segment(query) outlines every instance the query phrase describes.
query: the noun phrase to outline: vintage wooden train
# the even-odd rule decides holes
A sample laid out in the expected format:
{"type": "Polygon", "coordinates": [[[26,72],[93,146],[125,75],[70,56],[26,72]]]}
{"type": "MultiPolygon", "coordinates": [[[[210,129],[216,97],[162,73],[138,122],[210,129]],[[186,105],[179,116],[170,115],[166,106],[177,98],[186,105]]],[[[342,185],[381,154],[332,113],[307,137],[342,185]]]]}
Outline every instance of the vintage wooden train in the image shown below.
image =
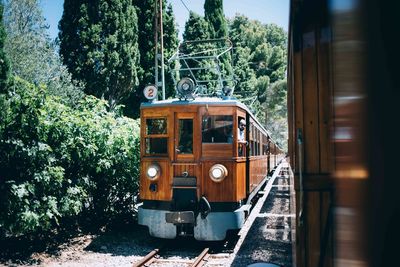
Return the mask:
{"type": "Polygon", "coordinates": [[[143,103],[141,107],[141,159],[140,198],[143,202],[138,212],[139,224],[147,226],[151,236],[163,238],[174,238],[179,235],[193,235],[196,240],[224,240],[227,231],[241,228],[249,212],[251,200],[266,180],[266,174],[274,168],[282,156],[282,152],[272,140],[270,136],[244,104],[234,99],[209,98],[201,97],[190,101],[177,99],[143,103]],[[244,143],[238,141],[238,127],[241,120],[246,122],[244,143]]]}
{"type": "Polygon", "coordinates": [[[223,240],[226,236],[227,231],[240,229],[249,213],[251,201],[266,180],[266,174],[275,167],[282,156],[282,152],[265,129],[246,106],[233,97],[233,77],[223,75],[221,60],[232,48],[230,41],[225,39],[193,41],[182,43],[177,52],[169,61],[177,63],[171,67],[176,87],[177,99],[153,101],[157,94],[157,87],[148,85],[143,92],[150,101],[141,105],[141,157],[140,198],[143,202],[138,211],[139,224],[147,226],[151,236],[163,238],[173,238],[180,236],[193,235],[196,240],[223,240]],[[239,129],[240,122],[246,126],[239,129]]]}

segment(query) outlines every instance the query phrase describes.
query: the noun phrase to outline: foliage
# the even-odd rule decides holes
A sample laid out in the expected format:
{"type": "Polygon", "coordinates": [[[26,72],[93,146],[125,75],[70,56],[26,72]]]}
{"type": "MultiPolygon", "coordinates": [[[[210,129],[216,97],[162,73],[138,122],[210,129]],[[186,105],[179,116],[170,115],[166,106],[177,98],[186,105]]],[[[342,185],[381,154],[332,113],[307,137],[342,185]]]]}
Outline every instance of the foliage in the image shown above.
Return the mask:
{"type": "MultiPolygon", "coordinates": [[[[204,58],[200,59],[199,57],[216,57],[218,51],[217,42],[205,41],[206,40],[210,40],[209,23],[201,16],[193,12],[190,12],[188,20],[185,25],[185,29],[183,36],[184,43],[180,47],[180,53],[186,55],[197,56],[193,59],[185,59],[185,61],[181,60],[180,63],[185,68],[190,67],[192,71],[186,70],[179,73],[182,77],[184,76],[193,78],[198,86],[205,86],[209,94],[216,92],[218,74],[215,70],[218,63],[210,58],[204,58]]],[[[203,89],[201,93],[205,93],[203,89]]]]}
{"type": "Polygon", "coordinates": [[[192,11],[190,11],[188,21],[186,22],[184,31],[183,35],[183,39],[184,41],[188,41],[201,40],[210,39],[210,34],[208,30],[209,26],[208,27],[208,23],[204,18],[192,11]]]}
{"type": "MultiPolygon", "coordinates": [[[[205,0],[204,7],[204,15],[205,19],[208,23],[210,35],[210,37],[214,39],[218,39],[223,38],[223,39],[228,38],[228,29],[226,20],[224,15],[223,8],[223,0],[205,0]]],[[[231,55],[228,53],[221,56],[221,70],[224,76],[226,77],[232,74],[232,60],[231,55]]]]}
{"type": "Polygon", "coordinates": [[[228,34],[227,24],[225,18],[223,10],[223,0],[205,0],[204,7],[204,13],[205,19],[209,24],[209,30],[211,38],[226,38],[228,34]]]}
{"type": "Polygon", "coordinates": [[[44,87],[38,87],[16,78],[8,94],[0,94],[0,106],[3,111],[0,115],[0,232],[8,236],[35,235],[53,230],[62,225],[69,218],[78,218],[84,211],[89,221],[102,223],[124,214],[132,216],[135,195],[138,189],[139,143],[139,128],[138,123],[114,113],[107,112],[107,103],[90,96],[82,100],[75,109],[60,103],[59,99],[48,95],[44,87]]]}
{"type": "MultiPolygon", "coordinates": [[[[164,54],[166,59],[170,58],[176,53],[178,45],[178,31],[171,3],[167,7],[166,12],[164,18],[164,24],[163,28],[164,34],[164,54]]],[[[175,96],[175,90],[176,86],[174,83],[171,75],[167,75],[167,71],[166,72],[166,97],[175,96]]],[[[172,63],[169,67],[173,68],[176,66],[172,63]]],[[[166,70],[169,70],[167,67],[166,70]]]]}
{"type": "Polygon", "coordinates": [[[287,80],[280,80],[270,85],[265,93],[268,100],[263,103],[261,107],[257,117],[264,121],[266,126],[271,133],[273,138],[279,145],[282,149],[287,150],[288,131],[287,120],[287,80]]]}
{"type": "Polygon", "coordinates": [[[264,122],[266,128],[271,130],[272,136],[277,138],[283,149],[286,149],[287,138],[286,107],[286,91],[287,89],[285,77],[286,73],[286,60],[287,54],[286,50],[287,36],[283,29],[274,24],[268,24],[264,25],[258,21],[253,21],[242,15],[236,15],[229,23],[229,30],[231,39],[234,44],[234,50],[233,54],[234,64],[234,73],[237,80],[237,85],[234,93],[241,101],[250,106],[260,121],[264,122]]]}
{"type": "MultiPolygon", "coordinates": [[[[154,30],[154,10],[155,0],[149,0],[145,1],[139,0],[134,0],[134,4],[138,15],[138,39],[140,58],[139,71],[138,69],[139,84],[136,90],[132,92],[128,100],[125,104],[127,107],[124,112],[134,117],[139,117],[139,107],[144,98],[142,91],[146,85],[155,83],[155,53],[154,30]]],[[[163,17],[164,49],[164,58],[167,59],[171,57],[176,51],[178,43],[178,33],[171,4],[166,5],[166,0],[163,0],[163,17]]],[[[175,88],[171,76],[168,75],[167,66],[165,66],[166,97],[174,96],[175,88]]]]}
{"type": "Polygon", "coordinates": [[[5,6],[4,23],[7,34],[7,38],[5,41],[5,52],[10,60],[12,73],[34,84],[43,84],[47,86],[49,91],[52,95],[60,96],[65,104],[75,105],[83,96],[81,86],[72,80],[71,76],[63,65],[56,51],[55,45],[51,41],[46,31],[48,27],[42,14],[38,0],[5,0],[5,6]]]}
{"type": "Polygon", "coordinates": [[[113,109],[128,97],[138,83],[138,65],[139,61],[138,40],[138,25],[136,12],[131,0],[114,0],[110,1],[100,0],[93,2],[85,0],[64,0],[64,11],[59,26],[60,52],[66,65],[74,78],[85,83],[85,93],[106,99],[111,109],[113,109]]]}
{"type": "Polygon", "coordinates": [[[3,5],[1,1],[0,4],[0,93],[4,91],[8,83],[9,71],[10,68],[8,59],[5,54],[4,51],[4,44],[6,36],[5,30],[3,24],[3,5]]]}
{"type": "MultiPolygon", "coordinates": [[[[287,130],[286,115],[286,92],[287,88],[285,79],[286,71],[286,57],[287,33],[281,28],[274,24],[263,24],[258,21],[253,21],[242,15],[236,15],[229,23],[229,36],[233,44],[232,60],[233,64],[233,72],[236,82],[234,94],[238,99],[250,107],[260,121],[264,122],[265,126],[272,131],[272,136],[278,136],[278,142],[286,149],[287,130]]],[[[205,1],[204,5],[205,13],[205,19],[192,12],[185,26],[185,31],[183,35],[185,41],[227,37],[225,20],[223,13],[222,1],[205,1]]],[[[229,74],[230,58],[226,58],[222,60],[225,69],[224,74],[229,74]]],[[[200,78],[206,80],[212,80],[212,73],[205,73],[200,78]]],[[[203,67],[198,63],[194,63],[189,67],[203,67]]],[[[188,53],[193,52],[189,47],[183,52],[188,53]]],[[[203,51],[208,47],[200,47],[203,51]]]]}
{"type": "Polygon", "coordinates": [[[242,99],[243,102],[248,103],[250,99],[254,99],[254,92],[257,80],[254,70],[250,66],[249,62],[251,61],[251,50],[247,47],[243,47],[239,46],[234,48],[233,56],[234,68],[234,74],[237,83],[235,88],[234,95],[242,99]]]}

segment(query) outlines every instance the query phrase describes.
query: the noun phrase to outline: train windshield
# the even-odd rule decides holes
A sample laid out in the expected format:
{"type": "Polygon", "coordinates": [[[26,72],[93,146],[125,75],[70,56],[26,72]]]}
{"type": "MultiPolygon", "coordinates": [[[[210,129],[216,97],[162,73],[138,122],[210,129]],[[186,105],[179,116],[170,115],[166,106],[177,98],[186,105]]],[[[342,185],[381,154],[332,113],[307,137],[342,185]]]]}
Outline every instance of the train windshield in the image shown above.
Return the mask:
{"type": "Polygon", "coordinates": [[[212,115],[210,116],[204,116],[202,122],[202,143],[232,143],[233,139],[233,116],[229,115],[212,115]]]}

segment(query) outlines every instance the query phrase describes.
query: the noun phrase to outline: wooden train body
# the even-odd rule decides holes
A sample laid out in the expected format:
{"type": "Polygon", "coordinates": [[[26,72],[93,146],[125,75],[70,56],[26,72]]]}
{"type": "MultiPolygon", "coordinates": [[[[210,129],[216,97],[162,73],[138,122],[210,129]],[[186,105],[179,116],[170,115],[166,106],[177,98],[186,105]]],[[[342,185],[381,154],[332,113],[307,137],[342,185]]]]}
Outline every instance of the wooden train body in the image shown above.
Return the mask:
{"type": "Polygon", "coordinates": [[[192,101],[170,100],[143,103],[141,107],[141,157],[140,198],[143,203],[139,208],[139,224],[147,226],[151,236],[163,238],[174,238],[180,235],[192,235],[198,240],[223,240],[228,230],[237,230],[241,228],[250,210],[250,201],[266,180],[266,175],[275,167],[282,156],[282,152],[271,139],[268,133],[251,113],[245,105],[234,99],[223,100],[219,98],[198,98],[192,101]],[[239,142],[239,121],[246,121],[244,141],[239,142]]]}

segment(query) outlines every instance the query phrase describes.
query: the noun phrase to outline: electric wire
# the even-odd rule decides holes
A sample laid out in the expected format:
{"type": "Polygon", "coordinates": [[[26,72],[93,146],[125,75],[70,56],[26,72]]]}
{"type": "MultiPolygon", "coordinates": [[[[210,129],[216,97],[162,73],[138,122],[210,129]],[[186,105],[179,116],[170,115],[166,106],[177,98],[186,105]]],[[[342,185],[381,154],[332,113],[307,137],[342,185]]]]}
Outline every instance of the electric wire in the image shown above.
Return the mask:
{"type": "Polygon", "coordinates": [[[190,11],[190,10],[184,2],[183,0],[180,0],[181,2],[187,10],[189,13],[190,11]]]}

